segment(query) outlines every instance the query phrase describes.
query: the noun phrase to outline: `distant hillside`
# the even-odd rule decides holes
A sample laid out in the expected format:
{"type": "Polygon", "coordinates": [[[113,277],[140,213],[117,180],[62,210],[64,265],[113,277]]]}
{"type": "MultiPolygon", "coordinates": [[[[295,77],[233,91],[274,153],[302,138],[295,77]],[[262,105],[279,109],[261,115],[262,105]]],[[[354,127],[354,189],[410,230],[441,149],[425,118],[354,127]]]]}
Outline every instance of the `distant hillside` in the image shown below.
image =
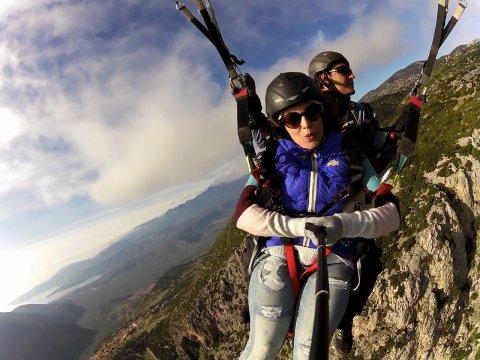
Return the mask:
{"type": "Polygon", "coordinates": [[[162,216],[138,226],[115,243],[91,259],[73,264],[61,270],[48,281],[36,287],[15,301],[26,302],[32,297],[49,291],[52,299],[59,303],[74,303],[85,309],[85,313],[77,322],[85,328],[95,329],[97,333],[87,353],[93,351],[96,344],[122,324],[138,315],[137,300],[131,300],[138,293],[148,292],[158,279],[169,269],[197,258],[208,250],[225,224],[232,215],[237,197],[244,185],[246,179],[240,179],[230,183],[213,186],[195,198],[167,212],[162,216]]]}
{"type": "MultiPolygon", "coordinates": [[[[391,125],[398,115],[402,108],[402,105],[407,98],[415,83],[418,79],[425,61],[417,61],[396,72],[379,86],[375,89],[368,92],[358,101],[362,102],[366,102],[371,104],[375,110],[380,121],[383,126],[391,125]]],[[[453,55],[465,48],[464,44],[454,49],[450,54],[453,55]]],[[[435,66],[444,60],[446,56],[441,56],[436,62],[435,66]]]]}
{"type": "MultiPolygon", "coordinates": [[[[432,74],[429,102],[422,112],[418,141],[414,154],[403,171],[396,188],[401,203],[403,227],[399,232],[377,240],[383,251],[384,270],[378,280],[365,310],[354,322],[354,349],[348,359],[425,360],[463,359],[480,360],[480,248],[477,244],[480,227],[480,87],[480,42],[475,42],[454,52],[440,61],[432,74]]],[[[147,349],[163,360],[188,359],[237,359],[248,338],[248,319],[245,314],[247,279],[241,266],[242,241],[244,234],[229,223],[224,229],[212,248],[193,269],[187,268],[180,283],[171,282],[169,296],[164,282],[159,291],[146,298],[150,310],[112,335],[96,352],[94,359],[125,359],[146,356],[147,349]]],[[[414,63],[378,91],[368,95],[379,113],[389,114],[405,88],[409,89],[413,71],[420,64],[414,63]]],[[[289,347],[285,346],[279,359],[289,359],[289,347]]],[[[341,359],[331,348],[330,359],[341,359]]]]}
{"type": "Polygon", "coordinates": [[[34,288],[14,301],[13,304],[25,302],[29,299],[51,289],[51,296],[89,281],[89,287],[98,287],[115,278],[132,272],[141,272],[144,277],[151,278],[151,271],[148,266],[161,267],[165,271],[170,267],[182,262],[188,249],[195,244],[199,244],[206,238],[215,237],[226,221],[231,216],[235,202],[235,198],[244,184],[245,179],[241,179],[231,183],[212,187],[195,198],[173,209],[168,210],[163,216],[151,220],[137,227],[112,245],[93,258],[70,265],[62,269],[50,279],[34,288]],[[166,261],[172,264],[161,265],[166,261]],[[138,266],[139,271],[135,270],[138,266]]]}
{"type": "Polygon", "coordinates": [[[46,360],[60,360],[77,359],[85,350],[95,335],[95,331],[83,328],[75,324],[85,311],[81,308],[71,304],[56,305],[51,304],[47,305],[27,305],[20,307],[9,313],[0,313],[0,360],[21,360],[25,359],[46,360]]]}
{"type": "Polygon", "coordinates": [[[409,94],[419,75],[423,65],[423,61],[417,61],[396,72],[376,89],[369,92],[360,99],[360,102],[369,102],[373,107],[383,126],[390,125],[402,104],[409,94]]]}

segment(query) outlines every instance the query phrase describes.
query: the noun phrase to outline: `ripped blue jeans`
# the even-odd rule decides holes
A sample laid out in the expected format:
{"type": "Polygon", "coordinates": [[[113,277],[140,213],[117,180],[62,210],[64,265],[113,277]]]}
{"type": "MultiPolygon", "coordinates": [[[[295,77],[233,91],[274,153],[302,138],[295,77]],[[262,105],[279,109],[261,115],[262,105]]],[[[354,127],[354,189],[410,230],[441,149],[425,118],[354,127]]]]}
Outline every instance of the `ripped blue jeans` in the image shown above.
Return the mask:
{"type": "MultiPolygon", "coordinates": [[[[265,254],[257,259],[250,279],[248,296],[250,317],[250,329],[249,340],[239,360],[261,360],[274,359],[280,351],[288,333],[291,322],[294,322],[294,337],[293,360],[308,360],[312,335],[315,306],[315,293],[316,273],[312,274],[305,282],[300,290],[298,303],[295,304],[294,294],[285,259],[265,254]]],[[[345,311],[350,291],[350,280],[354,271],[337,256],[332,254],[327,257],[329,280],[329,338],[330,340],[345,311]]]]}

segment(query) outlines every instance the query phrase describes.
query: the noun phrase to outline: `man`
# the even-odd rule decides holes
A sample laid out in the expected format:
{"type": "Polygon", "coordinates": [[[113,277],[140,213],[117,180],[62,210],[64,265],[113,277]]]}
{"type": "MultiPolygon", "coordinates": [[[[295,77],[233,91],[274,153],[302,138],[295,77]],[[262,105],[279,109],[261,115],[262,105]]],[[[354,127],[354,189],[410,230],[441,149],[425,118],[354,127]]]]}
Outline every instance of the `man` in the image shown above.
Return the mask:
{"type": "MultiPolygon", "coordinates": [[[[337,120],[336,124],[339,130],[347,132],[357,127],[360,128],[362,135],[359,139],[361,141],[362,149],[372,163],[378,164],[382,153],[386,138],[386,133],[379,130],[379,124],[375,114],[371,106],[367,103],[358,103],[351,100],[350,96],[355,94],[354,82],[355,76],[350,67],[348,60],[340,53],[331,51],[325,51],[314,56],[310,62],[308,70],[309,75],[314,78],[325,96],[326,118],[337,120]]],[[[383,170],[377,168],[377,172],[383,170]]]]}
{"type": "MultiPolygon", "coordinates": [[[[337,119],[333,127],[346,133],[354,133],[355,140],[359,143],[363,153],[376,167],[377,172],[382,172],[382,168],[393,154],[391,146],[385,154],[386,133],[380,130],[377,117],[368,103],[358,103],[351,100],[350,96],[355,93],[354,82],[355,76],[347,59],[341,53],[330,51],[324,51],[314,56],[310,62],[308,69],[309,76],[315,79],[325,98],[325,111],[327,119],[337,119]]],[[[336,331],[334,344],[337,351],[342,354],[349,354],[353,343],[352,328],[354,315],[360,314],[374,286],[376,280],[383,268],[381,261],[381,249],[372,241],[364,241],[364,248],[359,255],[361,262],[361,272],[357,288],[351,293],[345,313],[336,331]]]]}

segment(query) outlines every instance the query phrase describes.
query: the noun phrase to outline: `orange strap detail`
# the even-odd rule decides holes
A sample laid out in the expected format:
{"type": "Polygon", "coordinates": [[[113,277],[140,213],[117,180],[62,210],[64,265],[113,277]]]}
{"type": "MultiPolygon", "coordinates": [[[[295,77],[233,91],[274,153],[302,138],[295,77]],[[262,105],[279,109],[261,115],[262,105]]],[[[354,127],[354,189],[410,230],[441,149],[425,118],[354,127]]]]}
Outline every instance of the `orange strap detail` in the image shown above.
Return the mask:
{"type": "Polygon", "coordinates": [[[379,195],[384,195],[389,193],[393,187],[394,186],[388,183],[382,183],[378,189],[376,191],[376,195],[381,196],[379,195]]]}

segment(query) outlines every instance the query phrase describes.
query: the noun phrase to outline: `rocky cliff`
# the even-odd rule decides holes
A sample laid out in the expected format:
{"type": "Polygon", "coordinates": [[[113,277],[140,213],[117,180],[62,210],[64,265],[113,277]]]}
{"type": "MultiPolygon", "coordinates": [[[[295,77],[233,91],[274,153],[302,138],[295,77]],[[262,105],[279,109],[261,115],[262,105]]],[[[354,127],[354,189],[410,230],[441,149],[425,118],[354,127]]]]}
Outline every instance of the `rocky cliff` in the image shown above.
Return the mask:
{"type": "MultiPolygon", "coordinates": [[[[480,216],[480,161],[472,156],[458,156],[459,164],[455,165],[453,159],[442,159],[434,172],[422,174],[435,191],[423,226],[412,235],[402,237],[406,230],[396,239],[400,250],[396,266],[383,272],[377,281],[377,285],[370,297],[368,307],[355,321],[356,354],[369,359],[478,359],[480,355],[479,307],[478,288],[480,272],[480,253],[477,247],[478,223],[480,216]],[[440,176],[442,166],[447,165],[452,172],[449,176],[440,176]]],[[[475,149],[480,150],[478,146],[479,131],[475,130],[470,137],[461,140],[476,145],[475,149]]],[[[426,205],[420,196],[411,210],[426,205]]],[[[411,226],[408,213],[405,217],[405,227],[411,226]]]]}
{"type": "Polygon", "coordinates": [[[478,40],[448,56],[435,68],[430,90],[430,101],[422,113],[421,126],[415,155],[399,181],[398,194],[402,202],[403,227],[396,235],[380,241],[386,255],[386,268],[379,278],[365,310],[354,322],[355,356],[367,359],[480,359],[480,345],[478,284],[480,273],[480,251],[477,246],[480,212],[480,45],[478,40]]]}

